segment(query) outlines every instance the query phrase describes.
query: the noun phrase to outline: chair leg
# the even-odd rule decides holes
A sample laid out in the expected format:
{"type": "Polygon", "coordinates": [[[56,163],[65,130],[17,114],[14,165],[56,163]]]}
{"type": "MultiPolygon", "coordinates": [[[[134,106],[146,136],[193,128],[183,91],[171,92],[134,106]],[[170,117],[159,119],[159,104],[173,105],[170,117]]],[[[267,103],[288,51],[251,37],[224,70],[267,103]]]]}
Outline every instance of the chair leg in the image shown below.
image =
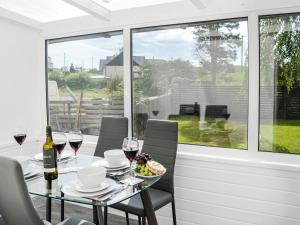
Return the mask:
{"type": "Polygon", "coordinates": [[[144,215],[142,218],[142,225],[146,225],[146,217],[144,215]]]}
{"type": "Polygon", "coordinates": [[[129,215],[126,211],[125,213],[126,217],[126,221],[127,225],[131,225],[129,223],[129,215]]]}
{"type": "Polygon", "coordinates": [[[172,208],[173,221],[173,225],[177,225],[176,215],[175,200],[174,196],[173,195],[172,208]]]}
{"type": "Polygon", "coordinates": [[[107,225],[108,219],[108,207],[104,207],[104,225],[107,225]]]}
{"type": "Polygon", "coordinates": [[[141,225],[141,218],[142,217],[138,216],[138,225],[141,225]]]}

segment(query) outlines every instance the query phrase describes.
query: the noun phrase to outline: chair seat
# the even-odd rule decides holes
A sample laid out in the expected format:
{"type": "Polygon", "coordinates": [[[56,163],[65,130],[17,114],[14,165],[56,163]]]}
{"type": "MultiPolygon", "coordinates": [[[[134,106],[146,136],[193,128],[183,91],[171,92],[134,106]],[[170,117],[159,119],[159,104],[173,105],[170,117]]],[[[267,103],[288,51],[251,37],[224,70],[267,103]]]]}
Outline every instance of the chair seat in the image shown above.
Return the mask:
{"type": "MultiPolygon", "coordinates": [[[[113,208],[133,214],[139,216],[144,216],[144,210],[142,201],[140,195],[136,195],[129,200],[118,203],[111,206],[113,208]]],[[[157,189],[149,188],[149,192],[152,203],[154,210],[155,211],[166,205],[171,202],[172,202],[172,194],[168,193],[169,192],[162,191],[157,189]]]]}

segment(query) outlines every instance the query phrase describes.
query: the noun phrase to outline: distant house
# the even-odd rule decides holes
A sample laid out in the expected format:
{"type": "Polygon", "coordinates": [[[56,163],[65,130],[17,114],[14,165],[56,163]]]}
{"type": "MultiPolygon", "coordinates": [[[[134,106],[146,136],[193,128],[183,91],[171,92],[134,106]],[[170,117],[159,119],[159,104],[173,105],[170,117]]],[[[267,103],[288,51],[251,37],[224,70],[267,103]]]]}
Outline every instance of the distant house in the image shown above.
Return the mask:
{"type": "MultiPolygon", "coordinates": [[[[123,76],[123,64],[124,66],[123,57],[123,52],[122,52],[116,56],[111,58],[111,59],[106,62],[103,61],[105,60],[100,60],[100,69],[103,65],[103,72],[105,76],[106,77],[110,77],[123,76]]],[[[145,57],[143,56],[133,56],[133,72],[135,75],[139,71],[141,66],[143,66],[145,61],[145,57]]],[[[108,56],[106,60],[110,58],[108,56]]]]}

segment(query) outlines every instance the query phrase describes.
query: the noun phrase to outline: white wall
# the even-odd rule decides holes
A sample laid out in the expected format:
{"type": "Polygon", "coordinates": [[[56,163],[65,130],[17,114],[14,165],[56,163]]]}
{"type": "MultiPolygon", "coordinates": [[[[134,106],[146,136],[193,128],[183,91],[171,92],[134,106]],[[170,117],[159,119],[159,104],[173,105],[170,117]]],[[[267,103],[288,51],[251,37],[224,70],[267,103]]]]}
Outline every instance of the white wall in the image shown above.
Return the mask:
{"type": "Polygon", "coordinates": [[[12,135],[13,131],[16,127],[24,127],[28,129],[28,140],[41,135],[42,127],[45,127],[46,109],[45,103],[44,66],[43,41],[40,37],[40,31],[0,18],[0,63],[1,71],[0,75],[1,79],[0,84],[0,144],[14,142],[12,135]]]}

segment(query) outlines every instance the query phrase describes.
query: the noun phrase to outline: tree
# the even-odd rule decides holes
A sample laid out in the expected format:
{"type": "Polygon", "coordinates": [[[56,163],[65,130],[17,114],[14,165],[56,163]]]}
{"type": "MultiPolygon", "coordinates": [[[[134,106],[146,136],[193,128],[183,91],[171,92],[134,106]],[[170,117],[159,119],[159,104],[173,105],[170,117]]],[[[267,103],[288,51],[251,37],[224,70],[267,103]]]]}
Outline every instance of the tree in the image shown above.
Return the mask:
{"type": "Polygon", "coordinates": [[[260,23],[260,29],[261,52],[261,71],[267,74],[272,74],[271,68],[268,68],[272,59],[276,67],[277,72],[277,76],[276,81],[278,86],[283,86],[288,92],[296,85],[300,85],[300,33],[299,29],[300,23],[300,16],[292,15],[287,16],[282,16],[262,19],[260,23]],[[270,60],[270,55],[272,57],[270,60]]]}
{"type": "Polygon", "coordinates": [[[74,66],[72,62],[69,69],[70,73],[75,73],[76,71],[74,66]]]}
{"type": "Polygon", "coordinates": [[[232,31],[239,29],[239,22],[219,22],[221,23],[215,22],[216,23],[211,23],[200,25],[196,27],[194,32],[196,44],[195,52],[199,60],[199,64],[203,67],[205,73],[210,75],[212,78],[212,82],[215,86],[217,82],[217,75],[226,74],[228,70],[232,69],[233,63],[237,57],[237,50],[242,44],[242,39],[240,34],[236,34],[232,31]]]}

